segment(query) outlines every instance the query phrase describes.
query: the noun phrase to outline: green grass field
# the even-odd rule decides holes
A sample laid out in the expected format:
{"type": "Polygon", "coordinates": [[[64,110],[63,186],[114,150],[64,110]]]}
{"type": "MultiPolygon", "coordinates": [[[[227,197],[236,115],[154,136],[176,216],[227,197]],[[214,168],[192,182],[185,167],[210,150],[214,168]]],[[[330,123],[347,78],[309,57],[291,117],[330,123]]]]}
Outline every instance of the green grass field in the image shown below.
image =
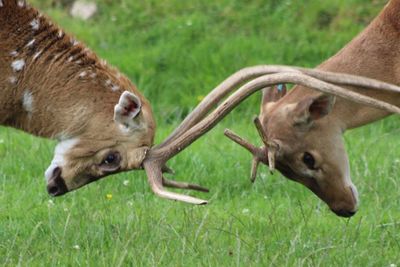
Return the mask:
{"type": "MultiPolygon", "coordinates": [[[[259,111],[259,95],[255,95],[240,106],[213,130],[171,161],[169,165],[176,171],[176,179],[199,183],[212,189],[209,194],[186,192],[210,200],[207,206],[192,206],[160,199],[152,194],[143,172],[134,172],[112,176],[59,198],[50,198],[45,191],[44,172],[51,160],[55,142],[30,136],[13,129],[0,127],[0,265],[7,266],[395,266],[400,266],[400,118],[393,117],[347,133],[345,138],[351,163],[353,181],[358,186],[361,201],[359,212],[351,219],[339,218],[329,211],[326,205],[305,188],[287,180],[278,174],[271,176],[263,166],[255,184],[249,183],[250,155],[224,137],[222,132],[226,127],[260,143],[250,118],[259,111]]],[[[341,0],[321,1],[263,0],[241,1],[237,0],[199,1],[164,0],[139,1],[121,0],[99,0],[99,13],[88,22],[72,19],[64,7],[50,5],[51,1],[34,0],[35,4],[104,58],[127,74],[152,103],[158,125],[157,143],[167,136],[204,95],[234,71],[244,67],[259,64],[289,64],[312,67],[336,52],[373,19],[387,1],[341,0]]]]}

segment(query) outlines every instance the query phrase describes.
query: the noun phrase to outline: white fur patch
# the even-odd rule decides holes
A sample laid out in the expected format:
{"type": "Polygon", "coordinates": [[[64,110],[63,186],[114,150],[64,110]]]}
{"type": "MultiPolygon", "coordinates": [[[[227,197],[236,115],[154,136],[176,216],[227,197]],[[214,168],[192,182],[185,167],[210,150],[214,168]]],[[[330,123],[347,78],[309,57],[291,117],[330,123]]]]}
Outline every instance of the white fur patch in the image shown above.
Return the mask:
{"type": "Polygon", "coordinates": [[[112,84],[111,90],[114,91],[114,92],[119,90],[121,88],[119,86],[114,84],[113,86],[112,84]]]}
{"type": "Polygon", "coordinates": [[[25,60],[23,59],[18,59],[20,60],[16,60],[12,62],[11,66],[13,69],[13,70],[17,72],[22,70],[24,68],[25,64],[25,60]]]}
{"type": "Polygon", "coordinates": [[[53,172],[55,168],[60,167],[62,168],[65,164],[65,156],[71,148],[75,146],[75,144],[77,144],[79,140],[78,138],[74,138],[72,139],[64,140],[58,143],[55,149],[54,156],[52,161],[50,165],[45,172],[45,177],[48,181],[51,177],[52,179],[53,172]]]}
{"type": "Polygon", "coordinates": [[[3,7],[3,2],[4,1],[0,0],[0,7],[3,7]]]}
{"type": "Polygon", "coordinates": [[[72,37],[70,41],[73,46],[75,46],[79,44],[79,41],[78,41],[74,39],[72,37]]]}
{"type": "Polygon", "coordinates": [[[10,83],[15,85],[17,82],[17,77],[13,76],[11,76],[10,78],[9,76],[9,81],[10,83]]]}
{"type": "Polygon", "coordinates": [[[84,78],[87,74],[87,72],[86,71],[82,71],[79,75],[80,78],[84,78]]]}
{"type": "Polygon", "coordinates": [[[356,203],[356,209],[357,209],[359,202],[359,198],[358,191],[356,187],[353,183],[351,179],[350,172],[350,167],[348,162],[347,164],[344,175],[345,177],[344,176],[345,181],[345,185],[349,187],[351,190],[354,196],[356,203]]]}
{"type": "Polygon", "coordinates": [[[33,57],[33,60],[35,60],[40,56],[43,51],[42,50],[40,51],[35,53],[33,57]]]}
{"type": "Polygon", "coordinates": [[[64,34],[62,30],[59,30],[58,35],[59,38],[62,38],[64,34]]]}
{"type": "Polygon", "coordinates": [[[17,56],[18,56],[18,52],[14,50],[15,51],[10,52],[10,55],[14,57],[17,56]]]}
{"type": "Polygon", "coordinates": [[[18,2],[18,6],[21,7],[25,7],[26,3],[24,0],[19,0],[18,2]]]}
{"type": "Polygon", "coordinates": [[[40,24],[39,19],[35,18],[37,19],[33,19],[30,23],[31,26],[34,31],[38,30],[40,26],[40,24]]]}
{"type": "Polygon", "coordinates": [[[23,96],[22,103],[23,101],[23,107],[28,113],[32,114],[33,110],[33,97],[31,92],[27,90],[25,90],[23,96]]]}
{"type": "Polygon", "coordinates": [[[25,46],[28,47],[32,46],[35,42],[37,40],[33,39],[25,46]]]}

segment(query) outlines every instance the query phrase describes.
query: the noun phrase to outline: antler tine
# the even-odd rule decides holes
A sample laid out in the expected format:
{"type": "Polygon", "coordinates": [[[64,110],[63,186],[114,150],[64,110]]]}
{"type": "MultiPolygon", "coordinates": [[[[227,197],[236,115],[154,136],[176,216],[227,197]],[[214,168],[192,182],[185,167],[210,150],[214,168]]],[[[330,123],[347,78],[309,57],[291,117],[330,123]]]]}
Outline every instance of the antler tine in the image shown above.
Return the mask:
{"type": "Polygon", "coordinates": [[[271,145],[271,142],[269,142],[264,128],[262,125],[260,120],[258,116],[256,117],[255,117],[253,121],[258,132],[264,144],[267,148],[268,152],[267,153],[268,164],[270,171],[270,172],[272,175],[275,170],[275,159],[276,149],[274,145],[271,145]]]}
{"type": "MultiPolygon", "coordinates": [[[[163,179],[162,172],[160,166],[159,162],[156,160],[146,160],[143,162],[143,166],[145,169],[147,174],[148,180],[152,190],[155,194],[163,198],[180,201],[192,204],[202,205],[209,203],[205,200],[200,199],[185,195],[170,192],[164,189],[163,185],[163,181],[165,178],[163,179]]],[[[180,183],[174,183],[174,185],[178,185],[180,183]]],[[[167,183],[172,181],[168,181],[167,183]]]]}
{"type": "Polygon", "coordinates": [[[162,184],[167,187],[184,189],[195,190],[208,193],[209,191],[210,190],[206,188],[199,185],[187,183],[185,182],[179,182],[172,180],[166,179],[168,178],[163,177],[162,180],[162,184]]]}
{"type": "Polygon", "coordinates": [[[160,148],[166,146],[193,126],[206,116],[210,109],[241,84],[250,80],[250,79],[260,77],[264,75],[289,72],[296,73],[302,73],[320,80],[341,85],[359,86],[359,87],[384,90],[400,93],[400,87],[373,79],[348,74],[338,73],[334,73],[320,70],[297,67],[280,65],[258,65],[260,66],[247,67],[236,72],[225,80],[205,97],[200,103],[169,136],[159,145],[155,147],[160,148]]]}
{"type": "Polygon", "coordinates": [[[303,85],[315,90],[349,99],[355,102],[382,109],[392,113],[396,113],[400,114],[400,108],[386,103],[345,89],[316,79],[303,74],[291,72],[286,73],[272,74],[259,77],[249,82],[244,85],[231,95],[211,113],[205,118],[186,131],[172,139],[164,145],[149,150],[147,155],[143,162],[143,165],[148,175],[149,182],[154,192],[158,195],[165,198],[177,200],[195,204],[203,204],[207,203],[206,201],[188,196],[169,192],[164,189],[162,185],[162,173],[161,169],[168,160],[183,150],[201,136],[212,128],[230,112],[236,106],[253,93],[265,87],[282,83],[290,83],[303,85]]]}
{"type": "Polygon", "coordinates": [[[265,146],[266,145],[268,144],[268,139],[265,131],[258,116],[253,119],[253,123],[254,123],[257,130],[265,146]]]}
{"type": "Polygon", "coordinates": [[[259,164],[261,161],[258,157],[254,156],[253,155],[251,170],[250,175],[250,179],[252,183],[254,183],[256,179],[257,175],[258,168],[259,164]]]}
{"type": "Polygon", "coordinates": [[[265,158],[264,147],[259,148],[255,146],[246,140],[236,134],[232,131],[228,129],[225,129],[224,134],[226,136],[233,141],[243,147],[250,152],[253,156],[250,177],[251,182],[255,181],[257,175],[257,171],[259,163],[262,162],[266,164],[265,158]]]}
{"type": "Polygon", "coordinates": [[[224,134],[227,137],[247,150],[252,154],[255,156],[260,155],[259,150],[259,148],[255,146],[235,133],[232,131],[228,129],[225,129],[224,134]]]}

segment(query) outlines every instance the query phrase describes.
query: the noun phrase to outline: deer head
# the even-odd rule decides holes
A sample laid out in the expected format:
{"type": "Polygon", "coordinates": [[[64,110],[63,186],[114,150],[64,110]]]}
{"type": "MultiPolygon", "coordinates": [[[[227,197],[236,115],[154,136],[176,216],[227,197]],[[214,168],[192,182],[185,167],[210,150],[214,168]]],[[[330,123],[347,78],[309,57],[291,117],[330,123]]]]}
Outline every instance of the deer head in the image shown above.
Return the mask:
{"type": "MultiPolygon", "coordinates": [[[[220,107],[240,102],[238,99],[264,86],[263,93],[263,100],[260,116],[255,119],[255,125],[263,142],[264,146],[258,148],[229,130],[225,130],[225,135],[246,149],[253,154],[253,160],[251,178],[254,182],[256,175],[257,167],[260,162],[269,165],[271,172],[277,169],[286,177],[304,185],[326,202],[332,211],[341,216],[348,217],[354,215],[357,210],[358,200],[357,190],[351,181],[348,160],[342,139],[343,125],[334,116],[330,116],[337,96],[367,105],[371,105],[395,113],[400,111],[398,107],[388,104],[382,105],[369,97],[358,94],[326,82],[333,82],[337,84],[379,89],[395,92],[400,92],[395,86],[364,78],[343,74],[297,68],[288,69],[287,67],[273,66],[261,66],[242,70],[237,73],[239,78],[236,82],[258,77],[244,85],[228,98],[220,107]],[[308,89],[309,93],[300,99],[290,93],[286,94],[286,89],[283,85],[269,87],[269,85],[280,84],[279,81],[286,81],[308,89]]],[[[232,84],[232,77],[226,81],[226,85],[232,84]]],[[[221,95],[226,93],[227,87],[220,91],[221,95]]]]}
{"type": "Polygon", "coordinates": [[[284,93],[279,92],[278,87],[271,87],[263,90],[263,99],[260,117],[261,124],[267,140],[265,147],[269,154],[268,161],[270,166],[276,165],[280,172],[288,178],[304,185],[326,202],[332,211],[341,216],[349,217],[356,213],[358,202],[357,190],[351,180],[348,159],[342,139],[343,128],[338,121],[328,116],[332,111],[335,101],[335,97],[331,95],[314,93],[299,101],[283,101],[284,93]]]}
{"type": "Polygon", "coordinates": [[[146,155],[148,149],[152,146],[155,130],[155,125],[152,113],[148,102],[140,95],[131,91],[124,91],[120,96],[119,100],[115,98],[115,105],[107,105],[101,104],[104,110],[93,112],[94,107],[86,107],[79,118],[85,121],[77,134],[67,139],[61,140],[55,148],[54,157],[45,174],[48,183],[47,188],[50,195],[57,196],[64,194],[111,174],[142,168],[141,164],[146,155]]]}

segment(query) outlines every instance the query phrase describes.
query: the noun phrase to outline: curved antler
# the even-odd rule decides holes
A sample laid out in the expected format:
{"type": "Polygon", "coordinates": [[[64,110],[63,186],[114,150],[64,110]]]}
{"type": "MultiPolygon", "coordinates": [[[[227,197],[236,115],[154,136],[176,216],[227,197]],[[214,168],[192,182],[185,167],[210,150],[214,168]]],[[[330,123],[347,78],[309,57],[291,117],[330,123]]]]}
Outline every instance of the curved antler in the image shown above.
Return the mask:
{"type": "Polygon", "coordinates": [[[155,146],[159,148],[168,145],[173,140],[189,129],[201,120],[209,111],[216,104],[239,85],[252,79],[265,75],[285,72],[302,73],[323,81],[340,85],[354,86],[395,92],[400,93],[400,87],[384,82],[373,79],[348,74],[328,72],[320,70],[297,67],[280,65],[260,65],[258,66],[248,67],[238,71],[226,79],[206,96],[198,105],[183,121],[160,145],[155,146]]]}
{"type": "MultiPolygon", "coordinates": [[[[195,204],[206,204],[207,201],[184,195],[169,192],[163,189],[163,180],[162,169],[166,162],[212,128],[230,112],[235,106],[239,104],[246,98],[256,91],[269,86],[284,83],[291,83],[306,86],[315,90],[345,98],[358,103],[368,105],[394,113],[400,114],[400,108],[372,98],[358,94],[335,85],[324,82],[304,74],[291,70],[290,72],[261,76],[249,82],[244,85],[231,95],[211,113],[207,117],[196,124],[189,129],[189,125],[194,123],[182,123],[180,129],[185,129],[185,131],[180,130],[175,132],[165,141],[160,146],[150,149],[143,163],[143,166],[147,173],[149,182],[154,192],[158,195],[165,198],[172,199],[195,204]]],[[[189,115],[192,121],[197,121],[204,115],[199,115],[205,112],[204,106],[209,106],[204,103],[202,107],[197,113],[193,112],[189,115]]],[[[224,94],[224,91],[232,88],[220,87],[219,91],[215,90],[211,93],[217,96],[224,94]]]]}

